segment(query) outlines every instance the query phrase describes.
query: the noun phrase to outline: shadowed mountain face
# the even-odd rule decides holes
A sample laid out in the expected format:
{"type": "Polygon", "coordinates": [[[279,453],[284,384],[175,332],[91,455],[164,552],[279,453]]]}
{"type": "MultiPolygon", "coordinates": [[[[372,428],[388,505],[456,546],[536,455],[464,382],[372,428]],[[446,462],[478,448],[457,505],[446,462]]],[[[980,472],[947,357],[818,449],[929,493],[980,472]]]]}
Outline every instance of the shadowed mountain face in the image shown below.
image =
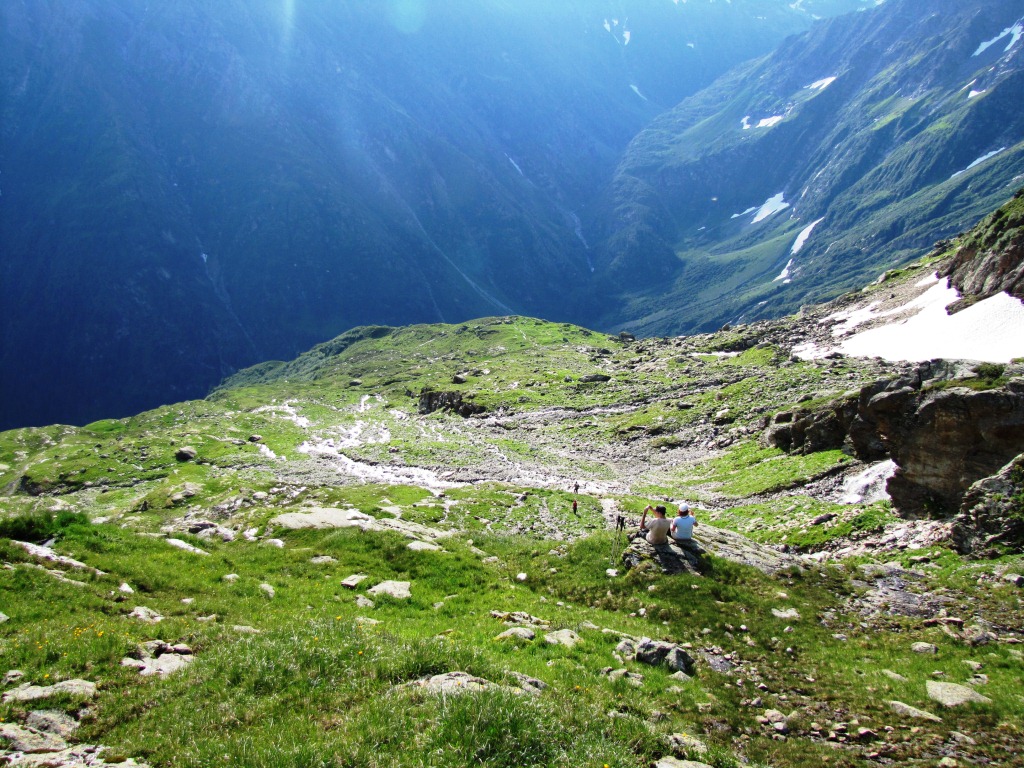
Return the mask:
{"type": "Polygon", "coordinates": [[[860,0],[790,4],[783,2],[631,2],[328,3],[311,0],[160,4],[91,0],[54,4],[28,0],[0,7],[0,311],[3,381],[0,427],[114,416],[199,394],[242,365],[290,356],[353,325],[453,320],[511,311],[586,322],[598,319],[615,291],[606,290],[595,201],[638,130],[737,62],[764,54],[786,36],[807,29],[814,18],[864,7],[860,0]]]}
{"type": "Polygon", "coordinates": [[[805,35],[789,39],[768,58],[742,66],[658,118],[633,141],[620,164],[592,235],[602,251],[594,259],[609,284],[625,288],[627,301],[611,303],[603,325],[625,324],[644,334],[707,330],[731,323],[779,315],[868,282],[884,268],[921,256],[936,240],[964,230],[1012,196],[1024,175],[1024,22],[1021,3],[1008,0],[924,3],[890,0],[871,14],[853,14],[821,23],[805,35]]]}

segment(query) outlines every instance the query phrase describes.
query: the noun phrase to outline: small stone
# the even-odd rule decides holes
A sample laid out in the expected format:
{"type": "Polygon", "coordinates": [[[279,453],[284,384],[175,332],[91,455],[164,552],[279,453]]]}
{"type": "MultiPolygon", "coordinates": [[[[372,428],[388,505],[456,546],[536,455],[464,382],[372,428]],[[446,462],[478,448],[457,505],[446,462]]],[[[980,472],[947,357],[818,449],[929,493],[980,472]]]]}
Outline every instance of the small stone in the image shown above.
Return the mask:
{"type": "Polygon", "coordinates": [[[134,594],[134,590],[131,586],[126,583],[123,583],[119,586],[118,591],[124,594],[134,594]]]}
{"type": "Polygon", "coordinates": [[[900,682],[908,682],[907,678],[891,670],[884,669],[880,672],[895,681],[900,682]]]}
{"type": "Polygon", "coordinates": [[[928,697],[948,707],[954,707],[969,703],[978,703],[989,704],[991,700],[968,687],[952,683],[940,682],[929,680],[926,684],[928,697]]]}
{"type": "Polygon", "coordinates": [[[62,681],[50,686],[37,686],[25,684],[4,694],[3,702],[22,702],[43,699],[62,694],[77,698],[95,698],[97,691],[95,683],[79,679],[62,681]]]}
{"type": "Polygon", "coordinates": [[[519,572],[515,578],[518,582],[523,583],[527,581],[528,577],[525,572],[519,572]]]}
{"type": "Polygon", "coordinates": [[[370,599],[363,595],[357,595],[355,602],[358,607],[371,609],[375,607],[375,603],[370,599]]]}
{"type": "Polygon", "coordinates": [[[706,744],[701,740],[693,736],[686,733],[672,733],[668,738],[669,743],[672,748],[681,752],[691,753],[702,756],[707,754],[708,748],[706,744]]]}
{"type": "Polygon", "coordinates": [[[659,759],[655,764],[655,768],[712,768],[712,766],[702,762],[678,759],[674,757],[669,756],[659,759]]]}
{"type": "Polygon", "coordinates": [[[261,634],[261,631],[253,627],[246,625],[234,625],[232,630],[240,634],[261,634]]]}
{"type": "Polygon", "coordinates": [[[267,583],[260,583],[259,588],[270,598],[274,598],[276,594],[275,590],[273,586],[267,583]]]}
{"type": "Polygon", "coordinates": [[[228,574],[222,577],[222,581],[230,583],[236,582],[240,578],[237,574],[228,574]]]}
{"type": "Polygon", "coordinates": [[[58,752],[67,748],[67,744],[63,738],[53,734],[40,732],[11,723],[2,723],[0,727],[0,740],[7,742],[7,746],[13,751],[29,754],[34,754],[54,752],[58,752]]]}
{"type": "Polygon", "coordinates": [[[183,551],[208,557],[209,553],[182,540],[173,538],[168,538],[164,540],[170,545],[183,551]]]}
{"type": "Polygon", "coordinates": [[[325,556],[318,556],[311,558],[310,563],[316,565],[321,565],[332,564],[338,562],[335,558],[329,556],[323,555],[325,556]]]}
{"type": "Polygon", "coordinates": [[[3,680],[3,685],[9,685],[19,681],[24,678],[24,672],[20,670],[14,669],[5,673],[3,680]]]}
{"type": "Polygon", "coordinates": [[[938,647],[934,644],[923,642],[916,642],[911,646],[911,650],[916,653],[923,654],[938,654],[938,647]]]}
{"type": "Polygon", "coordinates": [[[940,718],[930,713],[899,701],[890,701],[890,706],[893,711],[902,716],[927,720],[934,722],[941,722],[940,718]]]}
{"type": "Polygon", "coordinates": [[[1003,576],[1003,580],[1017,587],[1024,587],[1024,576],[1018,574],[1012,573],[1008,573],[1003,576]]]}
{"type": "Polygon", "coordinates": [[[183,446],[175,451],[175,457],[178,462],[186,462],[195,460],[197,456],[197,450],[191,446],[183,446]]]}
{"type": "Polygon", "coordinates": [[[354,589],[363,581],[368,577],[363,574],[354,574],[341,581],[341,586],[348,589],[354,589]]]}
{"type": "Polygon", "coordinates": [[[496,636],[496,640],[514,639],[518,640],[531,641],[535,639],[536,633],[531,629],[527,627],[513,627],[503,632],[496,636]]]}
{"type": "Polygon", "coordinates": [[[79,722],[70,716],[58,710],[38,710],[30,712],[26,720],[26,726],[37,731],[53,734],[65,739],[70,737],[79,727],[79,722]]]}
{"type": "Polygon", "coordinates": [[[777,618],[787,620],[798,620],[801,618],[797,609],[793,608],[782,609],[772,608],[772,614],[777,618]]]}
{"type": "Polygon", "coordinates": [[[411,583],[406,581],[385,581],[376,585],[368,590],[368,594],[375,595],[386,595],[396,599],[406,599],[411,598],[411,583]]]}
{"type": "Polygon", "coordinates": [[[163,620],[164,617],[154,610],[144,606],[137,606],[129,615],[129,617],[135,618],[147,623],[155,624],[163,620]]]}
{"type": "Polygon", "coordinates": [[[432,543],[418,540],[415,540],[408,544],[407,548],[413,551],[428,552],[441,551],[442,547],[432,543]]]}
{"type": "Polygon", "coordinates": [[[567,629],[557,630],[557,631],[545,634],[544,638],[547,643],[554,645],[562,645],[571,648],[581,641],[581,638],[573,631],[567,629]]]}
{"type": "Polygon", "coordinates": [[[281,549],[285,548],[285,542],[278,538],[270,538],[263,541],[265,545],[281,549]]]}

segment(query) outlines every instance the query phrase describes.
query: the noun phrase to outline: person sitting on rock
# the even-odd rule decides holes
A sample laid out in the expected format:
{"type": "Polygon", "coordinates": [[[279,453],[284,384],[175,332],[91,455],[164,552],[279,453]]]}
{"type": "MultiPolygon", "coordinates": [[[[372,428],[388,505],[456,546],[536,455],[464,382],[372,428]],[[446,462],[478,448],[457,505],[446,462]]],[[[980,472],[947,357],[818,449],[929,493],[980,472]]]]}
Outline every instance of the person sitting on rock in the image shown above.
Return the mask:
{"type": "Polygon", "coordinates": [[[693,540],[693,528],[697,524],[694,515],[687,504],[683,503],[679,507],[678,515],[670,522],[670,530],[672,539],[678,546],[690,549],[699,549],[698,545],[693,540]]]}
{"type": "Polygon", "coordinates": [[[640,533],[646,533],[645,539],[652,545],[667,544],[671,523],[666,517],[666,507],[662,505],[654,507],[648,505],[645,509],[640,524],[640,533]],[[652,510],[654,515],[648,525],[647,521],[647,513],[652,510]]]}

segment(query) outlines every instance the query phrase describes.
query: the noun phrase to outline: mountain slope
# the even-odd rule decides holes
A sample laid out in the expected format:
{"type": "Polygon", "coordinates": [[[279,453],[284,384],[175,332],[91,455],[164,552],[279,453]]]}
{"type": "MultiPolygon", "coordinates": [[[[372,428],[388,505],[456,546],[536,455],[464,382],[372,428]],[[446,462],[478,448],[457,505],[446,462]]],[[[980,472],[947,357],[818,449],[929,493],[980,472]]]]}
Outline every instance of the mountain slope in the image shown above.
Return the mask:
{"type": "MultiPolygon", "coordinates": [[[[241,371],[208,398],[87,425],[0,431],[0,649],[8,666],[0,708],[0,759],[63,767],[137,764],[154,768],[352,764],[358,766],[677,765],[680,758],[719,768],[938,763],[1020,766],[1021,627],[1022,455],[969,492],[986,507],[965,550],[992,559],[970,560],[948,548],[952,521],[903,519],[883,492],[892,461],[909,459],[891,428],[853,441],[875,455],[855,460],[839,422],[852,414],[894,417],[894,403],[928,397],[932,416],[940,403],[989,401],[1004,442],[1024,440],[1007,404],[1024,420],[1024,364],[986,367],[941,360],[918,365],[838,355],[806,360],[795,354],[807,339],[824,340],[892,297],[919,294],[954,251],[981,247],[987,262],[1019,267],[1017,206],[1010,205],[945,252],[805,314],[698,336],[639,340],[523,317],[486,318],[464,324],[358,328],[286,362],[241,371]],[[701,554],[626,539],[649,504],[694,506],[701,554]]],[[[959,480],[994,448],[971,422],[956,431],[970,458],[940,474],[959,480]]],[[[932,475],[954,442],[932,440],[923,462],[932,475]]],[[[940,418],[945,437],[957,420],[940,418]]]]}
{"type": "MultiPolygon", "coordinates": [[[[5,378],[0,425],[90,420],[200,394],[233,370],[268,358],[289,357],[354,325],[450,320],[510,311],[577,319],[590,310],[582,295],[592,269],[578,214],[604,182],[628,142],[650,119],[734,64],[809,26],[810,11],[781,2],[693,3],[372,3],[181,3],[159,5],[91,0],[57,4],[31,0],[0,7],[0,187],[0,300],[5,378]]],[[[833,0],[808,5],[817,14],[861,7],[860,0],[833,0]]]]}
{"type": "Polygon", "coordinates": [[[605,316],[647,333],[713,327],[732,321],[776,315],[864,283],[882,269],[923,254],[935,240],[962,230],[1012,195],[1024,173],[1024,117],[1019,108],[1024,91],[1020,5],[1014,2],[918,3],[896,0],[873,12],[822,22],[806,35],[790,40],[769,57],[738,69],[660,118],[632,142],[609,193],[607,235],[600,263],[633,293],[631,307],[605,316]],[[628,276],[654,269],[671,289],[651,290],[628,276]]]}

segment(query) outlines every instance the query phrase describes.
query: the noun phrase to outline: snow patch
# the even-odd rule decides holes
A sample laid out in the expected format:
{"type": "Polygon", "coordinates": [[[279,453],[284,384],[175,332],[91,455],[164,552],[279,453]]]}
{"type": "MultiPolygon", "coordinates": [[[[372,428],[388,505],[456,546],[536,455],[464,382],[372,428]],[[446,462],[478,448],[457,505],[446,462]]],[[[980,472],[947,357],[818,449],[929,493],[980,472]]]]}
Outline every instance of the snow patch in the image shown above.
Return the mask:
{"type": "Polygon", "coordinates": [[[762,119],[755,125],[751,123],[749,115],[742,117],[741,124],[742,130],[749,130],[752,128],[769,128],[773,127],[781,122],[785,119],[785,115],[778,115],[762,119]]]}
{"type": "Polygon", "coordinates": [[[988,91],[984,90],[973,90],[969,91],[968,96],[968,100],[974,98],[987,92],[988,91]]]}
{"type": "Polygon", "coordinates": [[[824,216],[805,227],[799,234],[791,249],[791,255],[796,256],[806,243],[814,229],[823,220],[824,216]]]}
{"type": "Polygon", "coordinates": [[[506,153],[506,157],[511,164],[520,175],[525,177],[525,175],[520,167],[512,157],[507,154],[506,153]]]}
{"type": "Polygon", "coordinates": [[[1006,147],[1001,148],[988,153],[980,157],[974,161],[964,169],[953,174],[950,178],[954,178],[972,169],[991,158],[1005,151],[1006,147]]]}
{"type": "Polygon", "coordinates": [[[1006,37],[1010,37],[1010,40],[1003,52],[1009,52],[1024,35],[1024,21],[1018,21],[1016,24],[1003,30],[1000,34],[990,40],[980,44],[972,56],[977,56],[1006,37]]]}
{"type": "Polygon", "coordinates": [[[938,358],[976,360],[1005,363],[1016,357],[1024,356],[1024,304],[1004,292],[977,303],[953,315],[947,314],[946,307],[959,298],[959,293],[948,285],[948,280],[936,284],[910,304],[885,314],[892,314],[919,306],[921,311],[904,321],[867,330],[853,336],[840,344],[840,351],[850,356],[879,357],[887,360],[922,361],[938,358]]]}
{"type": "Polygon", "coordinates": [[[857,475],[846,479],[843,486],[839,502],[843,504],[869,504],[891,498],[886,490],[886,482],[895,473],[897,466],[893,460],[886,460],[869,467],[857,475]]]}
{"type": "Polygon", "coordinates": [[[837,78],[836,76],[830,76],[816,81],[805,87],[806,90],[813,90],[820,91],[830,86],[837,78]]]}
{"type": "Polygon", "coordinates": [[[790,274],[790,269],[793,265],[794,259],[791,258],[778,276],[772,281],[774,282],[782,281],[785,285],[791,282],[790,274]]]}
{"type": "Polygon", "coordinates": [[[784,193],[781,192],[776,195],[768,199],[758,210],[753,219],[753,223],[758,223],[791,206],[784,201],[784,193]]]}
{"type": "Polygon", "coordinates": [[[252,412],[255,413],[270,413],[287,419],[291,421],[297,426],[304,429],[310,427],[311,423],[309,419],[299,415],[295,408],[289,402],[279,406],[274,405],[261,407],[252,412]]]}

